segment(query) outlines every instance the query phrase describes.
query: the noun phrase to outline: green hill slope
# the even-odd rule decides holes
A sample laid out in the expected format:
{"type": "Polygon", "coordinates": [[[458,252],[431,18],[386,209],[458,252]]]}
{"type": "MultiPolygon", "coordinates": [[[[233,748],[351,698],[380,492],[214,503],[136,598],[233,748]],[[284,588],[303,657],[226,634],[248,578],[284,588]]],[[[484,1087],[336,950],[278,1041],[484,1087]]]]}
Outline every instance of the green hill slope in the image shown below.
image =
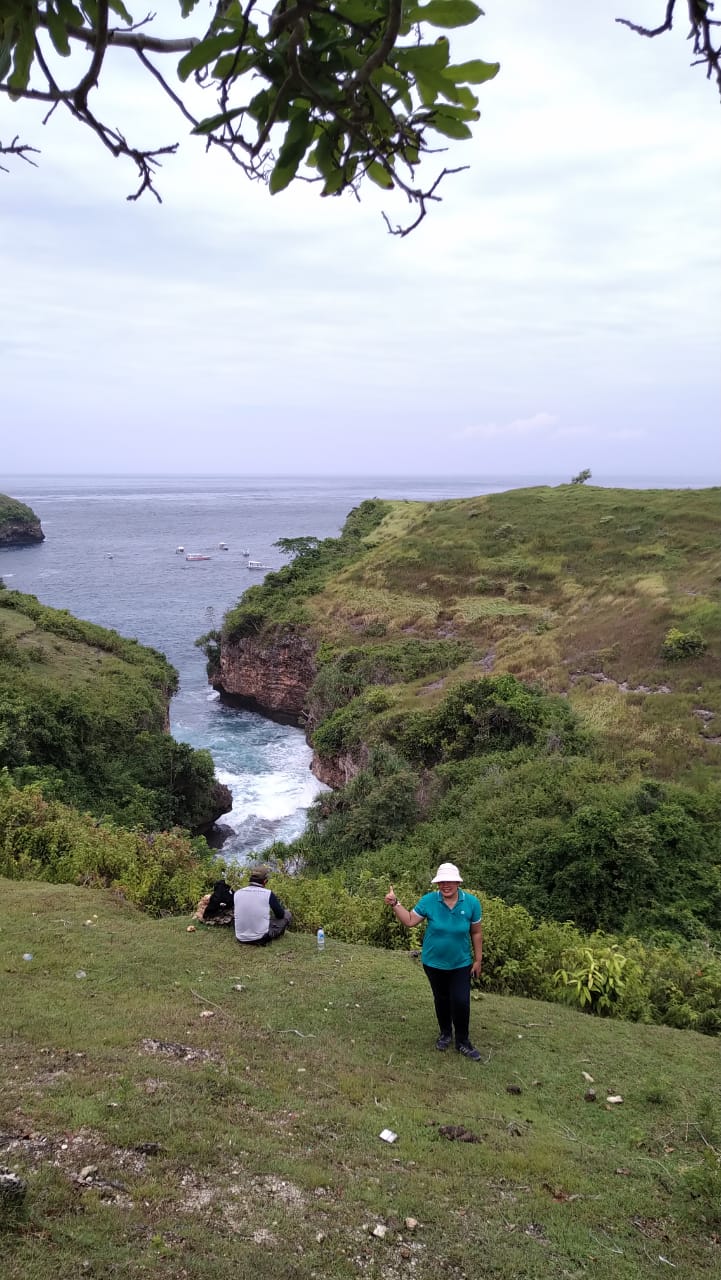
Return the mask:
{"type": "Polygon", "coordinates": [[[158,829],[177,825],[201,831],[230,806],[215,782],[211,756],[174,741],[168,731],[168,705],[178,676],[163,655],[112,632],[40,604],[34,597],[3,589],[0,593],[0,769],[5,767],[18,785],[40,782],[44,793],[101,817],[108,816],[127,825],[158,829]]]}
{"type": "Polygon", "coordinates": [[[5,979],[0,1012],[0,1161],[28,1181],[24,1210],[0,1209],[3,1273],[7,1280],[52,1280],[83,1275],[231,1280],[252,1274],[260,1280],[374,1277],[537,1279],[591,1274],[599,1280],[648,1280],[673,1269],[688,1277],[713,1276],[718,1268],[721,1115],[717,1090],[718,1046],[692,1033],[592,1020],[564,1008],[489,996],[472,1007],[472,1032],[484,1055],[480,1065],[436,1053],[427,983],[410,956],[329,941],[322,955],[309,936],[289,934],[271,949],[240,949],[223,929],[186,933],[186,920],[153,921],[105,893],[4,880],[0,961],[5,979]],[[385,1128],[399,1135],[391,1146],[378,1137],[385,1128]]]}
{"type": "Polygon", "coordinates": [[[543,915],[575,919],[586,927],[721,939],[721,610],[717,594],[721,573],[721,490],[618,490],[571,485],[433,503],[367,501],[351,515],[340,539],[297,543],[294,562],[249,591],[225,619],[214,682],[242,696],[249,671],[255,702],[262,704],[262,672],[281,650],[291,655],[295,636],[316,655],[305,693],[305,722],[316,753],[315,768],[337,791],[315,806],[308,835],[292,850],[312,869],[342,868],[350,885],[365,871],[403,876],[420,889],[441,857],[455,857],[474,883],[543,915]]]}

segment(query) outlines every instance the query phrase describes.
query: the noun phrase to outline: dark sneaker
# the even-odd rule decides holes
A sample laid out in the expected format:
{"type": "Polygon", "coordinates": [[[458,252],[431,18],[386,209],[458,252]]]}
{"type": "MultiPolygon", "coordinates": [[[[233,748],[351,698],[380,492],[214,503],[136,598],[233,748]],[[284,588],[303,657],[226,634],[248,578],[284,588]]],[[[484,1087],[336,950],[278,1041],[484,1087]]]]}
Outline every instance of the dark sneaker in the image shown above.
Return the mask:
{"type": "Polygon", "coordinates": [[[475,1061],[481,1060],[481,1053],[472,1045],[470,1041],[467,1041],[456,1044],[456,1051],[465,1057],[475,1061]]]}
{"type": "Polygon", "coordinates": [[[445,1051],[449,1049],[453,1040],[452,1034],[441,1034],[436,1042],[436,1049],[440,1051],[445,1051]]]}

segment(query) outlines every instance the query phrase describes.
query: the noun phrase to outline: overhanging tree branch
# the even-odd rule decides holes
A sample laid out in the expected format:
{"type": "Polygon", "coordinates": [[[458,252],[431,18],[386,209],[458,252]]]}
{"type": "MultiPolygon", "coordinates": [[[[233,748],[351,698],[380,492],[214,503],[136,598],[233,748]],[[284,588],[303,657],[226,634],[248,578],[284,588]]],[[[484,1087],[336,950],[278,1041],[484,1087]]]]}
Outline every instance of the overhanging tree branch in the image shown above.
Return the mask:
{"type": "MultiPolygon", "coordinates": [[[[205,30],[183,35],[170,24],[163,35],[148,28],[161,20],[150,14],[135,23],[120,0],[0,0],[0,91],[12,102],[41,101],[63,107],[92,132],[114,156],[130,158],[142,179],[131,200],[149,189],[159,198],[153,182],[161,158],[177,151],[178,141],[146,149],[128,141],[121,127],[106,125],[95,94],[104,79],[109,58],[135,54],[140,66],[158,85],[186,125],[209,146],[221,146],[250,178],[264,178],[275,195],[296,179],[319,183],[324,197],[358,191],[369,182],[386,191],[399,190],[417,209],[408,229],[386,222],[393,234],[405,234],[425,218],[430,203],[439,200],[439,183],[459,168],[446,167],[425,177],[440,146],[472,137],[471,126],[479,119],[477,87],[496,76],[499,64],[475,58],[454,66],[445,29],[473,24],[482,14],[474,0],[278,0],[270,14],[259,12],[256,0],[218,0],[205,30]],[[78,78],[75,61],[59,62],[78,44],[92,51],[88,65],[78,78]],[[179,87],[156,66],[155,58],[178,57],[179,87]],[[201,116],[191,93],[214,96],[209,114],[201,116]]],[[[695,57],[720,84],[718,29],[710,0],[683,0],[689,15],[695,57]]],[[[671,30],[680,0],[663,0],[663,20],[648,29],[622,17],[618,22],[651,39],[671,30]]],[[[0,153],[25,158],[35,149],[17,139],[0,153]]],[[[193,0],[177,0],[177,21],[199,12],[193,0]]],[[[162,22],[173,24],[166,11],[162,22]]]]}
{"type": "MultiPolygon", "coordinates": [[[[715,78],[721,94],[721,21],[712,18],[714,7],[713,0],[685,0],[690,24],[688,39],[692,41],[695,60],[692,64],[706,66],[706,79],[715,78]]],[[[624,18],[617,18],[616,22],[627,27],[638,35],[652,39],[672,30],[675,15],[677,0],[667,0],[664,22],[655,28],[647,28],[624,18]]]]}

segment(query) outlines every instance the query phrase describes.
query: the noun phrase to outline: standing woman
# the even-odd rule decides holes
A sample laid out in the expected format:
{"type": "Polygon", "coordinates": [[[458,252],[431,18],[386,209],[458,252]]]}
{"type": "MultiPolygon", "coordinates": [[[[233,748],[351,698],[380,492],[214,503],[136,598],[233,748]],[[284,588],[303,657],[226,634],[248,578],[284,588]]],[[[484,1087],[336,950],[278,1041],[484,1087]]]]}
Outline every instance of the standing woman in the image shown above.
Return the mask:
{"type": "Polygon", "coordinates": [[[392,886],[384,899],[403,925],[410,928],[425,920],[427,924],[421,954],[423,966],[431,986],[440,1033],[435,1045],[438,1050],[445,1051],[452,1045],[454,1030],[456,1051],[477,1062],[482,1056],[469,1040],[470,996],[470,978],[480,976],[482,964],[482,908],[479,899],[461,889],[462,879],[457,867],[451,863],[442,863],[432,881],[437,889],[422,896],[411,911],[399,903],[392,886]],[[471,964],[471,944],[474,958],[471,964]]]}

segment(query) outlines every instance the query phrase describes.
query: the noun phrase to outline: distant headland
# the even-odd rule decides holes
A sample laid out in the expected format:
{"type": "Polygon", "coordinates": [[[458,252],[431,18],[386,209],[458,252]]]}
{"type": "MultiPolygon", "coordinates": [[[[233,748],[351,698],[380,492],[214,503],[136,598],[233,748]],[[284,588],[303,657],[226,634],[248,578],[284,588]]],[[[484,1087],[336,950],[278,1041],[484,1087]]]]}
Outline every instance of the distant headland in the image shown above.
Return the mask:
{"type": "Polygon", "coordinates": [[[30,507],[6,495],[0,494],[0,548],[19,547],[42,542],[45,536],[39,519],[30,507]]]}

